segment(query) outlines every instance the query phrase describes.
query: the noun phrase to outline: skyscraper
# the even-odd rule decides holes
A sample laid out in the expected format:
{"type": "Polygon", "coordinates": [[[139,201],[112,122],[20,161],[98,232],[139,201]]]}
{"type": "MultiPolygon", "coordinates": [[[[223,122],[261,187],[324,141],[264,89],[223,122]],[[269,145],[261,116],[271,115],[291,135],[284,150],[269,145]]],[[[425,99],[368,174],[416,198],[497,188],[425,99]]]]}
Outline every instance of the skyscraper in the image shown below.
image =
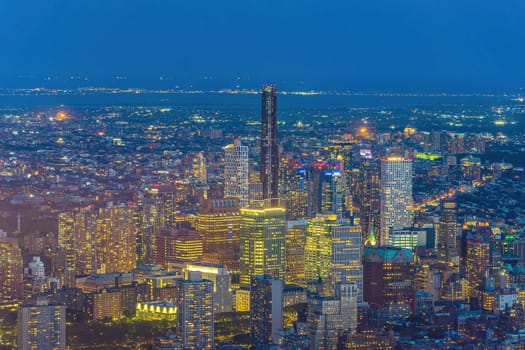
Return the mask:
{"type": "Polygon", "coordinates": [[[286,211],[282,208],[268,208],[264,206],[260,208],[241,208],[240,236],[240,282],[242,286],[249,286],[250,282],[250,276],[257,275],[267,275],[277,279],[284,279],[285,263],[285,257],[286,211]]]}
{"type": "Polygon", "coordinates": [[[412,226],[412,207],[413,203],[412,194],[412,159],[395,156],[389,156],[381,159],[381,193],[380,197],[381,207],[381,234],[380,241],[382,245],[386,245],[388,241],[388,234],[390,229],[401,229],[412,226]]]}
{"type": "Polygon", "coordinates": [[[214,323],[213,300],[213,282],[208,280],[203,280],[201,272],[189,272],[188,280],[178,280],[177,285],[179,292],[177,315],[177,323],[176,332],[182,341],[184,349],[214,349],[214,323]]]}
{"type": "Polygon", "coordinates": [[[261,161],[260,178],[263,185],[263,199],[275,199],[279,198],[279,186],[278,182],[279,176],[279,158],[277,134],[276,97],[276,85],[264,85],[262,92],[262,122],[261,145],[261,161]]]}
{"type": "Polygon", "coordinates": [[[18,349],[22,350],[43,349],[49,349],[66,350],[66,305],[48,304],[47,298],[44,299],[38,299],[35,304],[21,305],[18,309],[18,349]]]}
{"type": "Polygon", "coordinates": [[[238,198],[242,208],[248,204],[249,196],[249,170],[248,147],[241,144],[240,138],[235,138],[234,143],[224,147],[225,157],[224,180],[224,193],[225,197],[238,198]]]}
{"type": "Polygon", "coordinates": [[[280,280],[268,278],[267,276],[252,276],[250,280],[250,330],[252,338],[256,339],[259,343],[266,344],[276,344],[278,331],[282,329],[283,325],[283,289],[284,283],[280,280]]]}
{"type": "Polygon", "coordinates": [[[4,304],[9,307],[12,303],[17,301],[21,297],[23,276],[23,266],[22,253],[18,243],[18,239],[14,238],[8,238],[6,232],[0,230],[0,307],[4,304]]]}
{"type": "Polygon", "coordinates": [[[456,237],[458,228],[457,217],[457,203],[453,200],[446,200],[441,203],[442,208],[440,221],[439,225],[438,244],[438,248],[456,248],[456,237]]]}
{"type": "Polygon", "coordinates": [[[327,295],[332,295],[336,292],[337,284],[355,282],[359,290],[359,295],[358,302],[362,302],[362,284],[363,277],[361,259],[362,234],[360,225],[352,226],[343,220],[338,220],[336,215],[319,214],[314,218],[309,220],[306,233],[305,254],[305,275],[307,283],[316,283],[320,279],[325,285],[325,291],[327,295]]]}

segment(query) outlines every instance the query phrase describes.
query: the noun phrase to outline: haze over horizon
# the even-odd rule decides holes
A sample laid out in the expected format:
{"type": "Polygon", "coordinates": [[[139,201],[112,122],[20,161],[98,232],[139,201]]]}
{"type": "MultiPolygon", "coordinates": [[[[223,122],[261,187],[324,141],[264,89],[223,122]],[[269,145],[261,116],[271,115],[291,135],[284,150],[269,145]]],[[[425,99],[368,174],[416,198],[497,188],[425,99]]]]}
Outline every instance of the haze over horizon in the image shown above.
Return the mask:
{"type": "Polygon", "coordinates": [[[121,86],[171,87],[182,85],[209,88],[229,87],[254,88],[265,82],[276,82],[282,88],[417,91],[492,91],[513,90],[524,86],[525,28],[521,22],[525,3],[518,0],[510,0],[502,4],[490,1],[408,0],[397,1],[377,0],[364,2],[335,0],[328,4],[312,0],[298,1],[247,1],[233,0],[226,2],[203,0],[185,2],[108,0],[103,2],[53,0],[45,2],[27,0],[0,3],[0,41],[3,47],[0,57],[0,87],[109,85],[121,86]]]}

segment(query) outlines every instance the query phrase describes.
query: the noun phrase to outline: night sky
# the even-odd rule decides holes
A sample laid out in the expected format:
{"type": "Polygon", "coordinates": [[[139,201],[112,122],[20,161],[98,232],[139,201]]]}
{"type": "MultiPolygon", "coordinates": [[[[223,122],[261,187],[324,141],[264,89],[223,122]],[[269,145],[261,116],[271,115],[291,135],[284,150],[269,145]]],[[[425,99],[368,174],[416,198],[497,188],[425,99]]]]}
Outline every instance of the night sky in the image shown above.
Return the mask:
{"type": "Polygon", "coordinates": [[[462,90],[469,91],[510,90],[525,86],[525,1],[461,0],[318,0],[227,0],[63,0],[0,0],[0,87],[8,87],[41,84],[48,75],[52,77],[50,84],[108,84],[162,86],[191,83],[197,86],[229,86],[253,87],[267,81],[290,87],[414,91],[462,90]],[[69,76],[88,77],[89,81],[71,80],[69,76]],[[116,75],[126,76],[127,80],[116,82],[116,75]]]}

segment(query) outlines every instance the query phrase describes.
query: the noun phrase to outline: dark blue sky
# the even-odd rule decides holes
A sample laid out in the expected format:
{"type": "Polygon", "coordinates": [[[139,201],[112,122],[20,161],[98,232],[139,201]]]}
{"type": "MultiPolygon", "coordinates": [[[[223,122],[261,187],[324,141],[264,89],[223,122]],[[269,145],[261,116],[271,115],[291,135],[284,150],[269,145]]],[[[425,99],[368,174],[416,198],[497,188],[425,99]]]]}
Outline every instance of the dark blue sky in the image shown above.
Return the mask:
{"type": "Polygon", "coordinates": [[[89,84],[114,83],[115,74],[129,77],[122,85],[166,86],[178,84],[233,86],[236,76],[241,77],[239,84],[243,87],[257,86],[264,81],[278,82],[282,86],[298,87],[303,81],[306,88],[346,88],[368,90],[465,90],[476,91],[514,89],[525,85],[525,0],[495,0],[318,0],[186,0],[18,0],[0,2],[0,87],[39,83],[48,75],[60,78],[47,84],[63,84],[70,75],[89,76],[89,84]],[[168,82],[159,82],[159,76],[170,78],[168,82]],[[206,76],[215,77],[211,82],[202,78],[206,76]]]}

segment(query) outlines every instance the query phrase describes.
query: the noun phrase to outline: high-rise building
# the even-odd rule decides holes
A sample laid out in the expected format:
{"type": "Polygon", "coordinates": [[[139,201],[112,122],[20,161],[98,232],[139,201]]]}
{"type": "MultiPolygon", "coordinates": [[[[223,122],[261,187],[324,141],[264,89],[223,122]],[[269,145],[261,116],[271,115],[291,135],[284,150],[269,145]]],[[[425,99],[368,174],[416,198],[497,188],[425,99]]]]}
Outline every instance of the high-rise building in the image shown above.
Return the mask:
{"type": "Polygon", "coordinates": [[[261,145],[261,150],[260,179],[263,184],[263,199],[279,199],[279,160],[277,120],[277,98],[275,85],[264,85],[262,91],[262,122],[261,145]]]}
{"type": "Polygon", "coordinates": [[[490,260],[490,243],[479,239],[469,239],[467,242],[466,276],[469,283],[469,295],[474,297],[476,289],[481,288],[484,281],[483,277],[485,273],[489,268],[490,260]]]}
{"type": "Polygon", "coordinates": [[[309,348],[313,350],[321,349],[328,350],[337,350],[338,337],[342,331],[347,331],[354,333],[357,326],[357,299],[359,292],[356,283],[340,284],[335,297],[322,297],[317,294],[310,294],[308,301],[308,316],[307,320],[308,328],[309,348]]]}
{"type": "Polygon", "coordinates": [[[248,147],[241,144],[241,138],[235,138],[234,143],[224,147],[225,156],[224,169],[224,196],[227,198],[238,198],[241,207],[245,207],[249,201],[249,168],[248,147]]]}
{"type": "Polygon", "coordinates": [[[305,274],[305,241],[307,222],[306,220],[287,221],[287,229],[285,241],[285,249],[286,283],[299,285],[304,287],[306,285],[305,274]]]}
{"type": "Polygon", "coordinates": [[[258,343],[265,344],[278,344],[278,333],[283,327],[283,288],[284,284],[282,280],[268,278],[267,276],[251,276],[250,283],[250,331],[251,335],[258,343]]]}
{"type": "Polygon", "coordinates": [[[332,227],[332,251],[333,279],[334,287],[338,290],[338,286],[344,284],[348,285],[354,282],[355,286],[351,288],[356,294],[356,299],[358,303],[362,302],[363,298],[362,289],[363,291],[363,269],[361,256],[362,242],[362,229],[358,224],[353,226],[348,226],[332,227]]]}
{"type": "Polygon", "coordinates": [[[197,213],[196,229],[203,239],[203,248],[204,254],[215,254],[221,263],[226,265],[232,267],[239,257],[239,247],[240,213],[237,199],[215,199],[205,201],[198,214],[197,213]]]}
{"type": "Polygon", "coordinates": [[[17,238],[8,238],[6,232],[0,230],[0,308],[4,307],[11,307],[21,298],[23,278],[23,262],[21,250],[17,238]]]}
{"type": "Polygon", "coordinates": [[[203,152],[199,152],[193,157],[192,162],[192,175],[195,180],[202,184],[206,184],[207,182],[207,170],[206,159],[203,152]]]}
{"type": "Polygon", "coordinates": [[[127,272],[133,270],[136,266],[137,259],[136,252],[136,226],[134,222],[134,212],[135,208],[123,204],[117,205],[110,203],[104,208],[100,208],[98,213],[97,228],[97,273],[120,272],[127,272]]]}
{"type": "Polygon", "coordinates": [[[176,332],[181,340],[184,349],[214,349],[214,322],[213,299],[213,282],[208,280],[203,280],[201,272],[190,272],[188,278],[184,280],[178,280],[176,284],[179,290],[179,296],[177,306],[177,323],[176,332]]]}
{"type": "Polygon", "coordinates": [[[412,302],[413,298],[413,283],[415,274],[414,267],[414,256],[411,250],[407,249],[386,246],[384,247],[365,247],[363,253],[363,294],[365,302],[372,303],[383,306],[396,302],[412,302]]]}
{"type": "Polygon", "coordinates": [[[274,207],[271,208],[264,204],[270,201],[263,201],[260,208],[253,207],[241,209],[240,234],[240,282],[242,286],[250,286],[250,276],[255,275],[268,275],[273,278],[284,280],[285,262],[286,211],[282,208],[274,207]]]}
{"type": "Polygon", "coordinates": [[[169,263],[184,263],[197,261],[203,254],[203,245],[201,236],[196,231],[183,229],[166,228],[161,230],[159,234],[154,237],[153,242],[153,262],[166,267],[169,263]]]}
{"type": "Polygon", "coordinates": [[[48,304],[47,299],[37,299],[35,304],[20,305],[18,309],[18,349],[22,350],[45,349],[66,350],[66,306],[57,304],[48,304]]]}
{"type": "Polygon", "coordinates": [[[213,282],[213,289],[214,311],[215,313],[230,312],[232,311],[232,300],[231,277],[227,268],[221,265],[200,263],[191,263],[186,265],[187,277],[189,277],[189,272],[196,271],[202,273],[202,278],[213,282]]]}
{"type": "Polygon", "coordinates": [[[438,244],[438,248],[457,248],[456,239],[458,229],[457,214],[457,203],[453,200],[446,200],[441,203],[442,210],[439,225],[438,244]]]}
{"type": "Polygon", "coordinates": [[[315,163],[310,170],[310,204],[309,213],[312,217],[318,214],[335,214],[340,218],[346,217],[346,205],[345,201],[346,193],[346,182],[344,172],[343,163],[339,161],[327,162],[315,163]]]}
{"type": "Polygon", "coordinates": [[[388,234],[390,229],[401,229],[411,227],[413,223],[412,214],[412,207],[413,203],[412,192],[412,159],[395,156],[381,158],[381,234],[380,241],[382,245],[388,244],[388,234]]]}
{"type": "MultiPolygon", "coordinates": [[[[306,233],[305,256],[305,275],[307,283],[316,283],[320,280],[325,286],[325,291],[327,295],[333,295],[336,291],[337,284],[355,282],[361,291],[363,275],[361,261],[362,236],[361,227],[357,225],[353,226],[344,220],[339,220],[336,215],[332,214],[328,215],[320,214],[314,218],[309,220],[306,233]]],[[[362,294],[360,291],[359,302],[362,302],[362,294]]]]}

